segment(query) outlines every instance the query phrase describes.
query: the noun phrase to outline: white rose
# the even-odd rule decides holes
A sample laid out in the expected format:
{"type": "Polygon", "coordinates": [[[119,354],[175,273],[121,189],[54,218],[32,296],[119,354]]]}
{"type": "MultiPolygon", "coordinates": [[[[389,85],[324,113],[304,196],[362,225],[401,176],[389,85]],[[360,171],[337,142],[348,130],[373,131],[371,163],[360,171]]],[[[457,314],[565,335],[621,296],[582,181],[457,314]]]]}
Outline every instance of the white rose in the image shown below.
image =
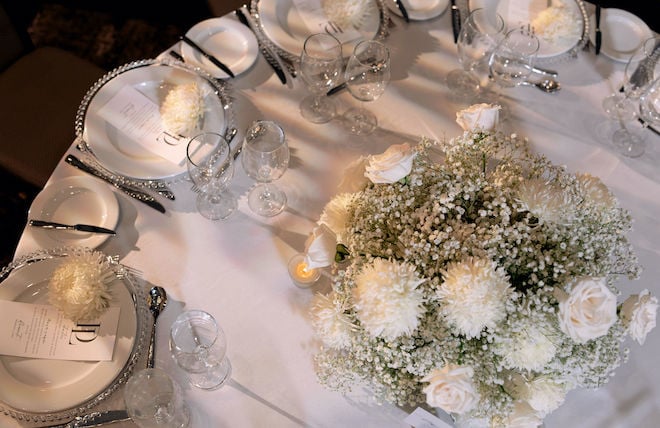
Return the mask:
{"type": "Polygon", "coordinates": [[[407,176],[411,172],[414,153],[408,143],[390,146],[383,154],[370,156],[368,164],[366,168],[365,176],[370,179],[373,183],[393,183],[407,176]]]}
{"type": "Polygon", "coordinates": [[[369,181],[365,175],[366,166],[368,161],[367,157],[361,156],[352,162],[345,168],[342,180],[338,187],[338,193],[353,193],[361,191],[368,185],[369,181]]]}
{"type": "Polygon", "coordinates": [[[458,112],[457,115],[456,121],[464,131],[482,131],[486,132],[495,130],[499,122],[499,113],[501,106],[483,103],[479,104],[476,104],[458,112]]]}
{"type": "Polygon", "coordinates": [[[304,261],[308,268],[318,268],[328,266],[332,264],[335,256],[337,243],[336,240],[336,235],[329,227],[324,224],[319,224],[312,232],[308,238],[305,245],[305,252],[304,261]]]}
{"type": "Polygon", "coordinates": [[[475,407],[479,399],[478,394],[472,382],[473,368],[466,366],[448,365],[440,369],[435,369],[421,380],[430,384],[422,390],[426,395],[427,404],[433,407],[438,407],[449,413],[454,413],[461,414],[471,410],[475,407]]]}
{"type": "Polygon", "coordinates": [[[631,295],[623,304],[621,310],[622,318],[627,327],[629,333],[633,339],[637,341],[642,346],[647,335],[656,325],[656,314],[658,306],[658,301],[656,297],[652,296],[648,290],[644,290],[638,295],[631,295]]]}
{"type": "Polygon", "coordinates": [[[579,280],[568,295],[558,296],[559,304],[559,323],[562,331],[578,343],[584,343],[592,339],[605,335],[618,318],[616,312],[617,306],[616,297],[606,285],[604,278],[585,277],[579,280]]]}

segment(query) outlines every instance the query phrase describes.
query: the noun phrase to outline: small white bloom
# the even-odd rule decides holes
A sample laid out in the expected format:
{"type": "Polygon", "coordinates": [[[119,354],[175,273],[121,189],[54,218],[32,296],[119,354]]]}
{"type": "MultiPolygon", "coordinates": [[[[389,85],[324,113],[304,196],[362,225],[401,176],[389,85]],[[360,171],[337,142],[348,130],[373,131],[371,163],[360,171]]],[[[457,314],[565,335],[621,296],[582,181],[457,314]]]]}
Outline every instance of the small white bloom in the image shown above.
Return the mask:
{"type": "Polygon", "coordinates": [[[464,131],[479,131],[488,132],[496,129],[499,122],[499,111],[501,110],[501,106],[482,103],[473,105],[463,110],[459,111],[456,115],[456,121],[464,131]]]}
{"type": "Polygon", "coordinates": [[[647,335],[656,325],[656,319],[658,304],[657,298],[651,295],[649,291],[645,289],[638,295],[631,295],[623,304],[621,310],[621,315],[631,337],[641,345],[643,345],[647,335]]]}
{"type": "Polygon", "coordinates": [[[365,330],[374,337],[382,337],[389,341],[403,335],[409,335],[417,328],[423,308],[424,297],[422,291],[416,287],[425,281],[416,274],[414,265],[379,259],[375,259],[371,264],[364,266],[361,272],[355,277],[354,304],[357,312],[357,316],[365,330]]]}
{"type": "Polygon", "coordinates": [[[415,154],[408,143],[390,146],[383,154],[370,156],[365,175],[374,183],[382,183],[387,184],[396,182],[407,176],[411,172],[413,159],[415,154]]]}
{"type": "Polygon", "coordinates": [[[329,266],[333,263],[337,244],[336,235],[326,224],[319,224],[313,231],[308,238],[305,245],[305,252],[304,261],[308,268],[317,268],[329,266]]]}
{"type": "Polygon", "coordinates": [[[324,344],[335,349],[341,349],[350,345],[353,330],[353,326],[345,313],[348,309],[348,305],[346,301],[342,300],[334,292],[327,295],[317,294],[314,299],[311,310],[312,325],[324,344]]]}
{"type": "Polygon", "coordinates": [[[197,83],[193,83],[178,85],[168,92],[160,109],[161,119],[165,130],[178,135],[189,136],[194,130],[198,128],[199,122],[204,113],[203,96],[202,92],[197,83]]]}
{"type": "Polygon", "coordinates": [[[519,189],[518,198],[524,209],[535,215],[541,223],[547,222],[558,224],[569,224],[573,221],[574,205],[568,193],[542,180],[536,179],[524,181],[519,189]]]}
{"type": "Polygon", "coordinates": [[[367,0],[322,0],[321,4],[324,14],[334,23],[345,29],[352,27],[359,28],[364,24],[365,19],[375,11],[375,4],[367,0]]]}
{"type": "Polygon", "coordinates": [[[548,326],[539,325],[529,321],[521,331],[513,332],[510,340],[495,348],[495,352],[503,357],[505,361],[505,367],[512,369],[531,370],[536,371],[540,370],[555,357],[557,349],[551,338],[552,332],[547,330],[548,326]]]}
{"type": "Polygon", "coordinates": [[[584,277],[576,281],[569,294],[561,293],[557,296],[559,303],[559,323],[561,330],[578,343],[584,343],[590,340],[605,335],[618,318],[616,312],[617,306],[616,297],[606,285],[605,278],[584,277]]]}
{"type": "Polygon", "coordinates": [[[543,420],[531,406],[525,402],[519,401],[515,403],[512,411],[505,420],[503,426],[510,428],[534,428],[538,427],[542,424],[543,420]]]}
{"type": "Polygon", "coordinates": [[[501,320],[506,316],[505,303],[511,297],[512,291],[505,271],[490,260],[470,258],[461,263],[449,263],[443,273],[443,282],[437,292],[442,301],[441,311],[451,325],[457,329],[459,334],[462,334],[469,338],[477,337],[485,327],[494,328],[497,322],[501,320]]]}
{"type": "Polygon", "coordinates": [[[576,176],[581,187],[584,196],[587,202],[606,208],[610,208],[614,206],[616,201],[612,193],[600,179],[587,173],[582,174],[577,174],[576,176]]]}
{"type": "Polygon", "coordinates": [[[556,409],[564,402],[568,387],[567,383],[560,380],[556,380],[546,375],[540,375],[527,381],[523,376],[519,375],[515,378],[514,394],[515,398],[525,401],[542,417],[546,416],[556,409]]]}
{"type": "Polygon", "coordinates": [[[355,193],[361,191],[366,188],[370,181],[365,175],[368,158],[364,156],[361,156],[352,162],[345,168],[343,176],[338,188],[338,193],[355,193]]]}
{"type": "Polygon", "coordinates": [[[435,369],[422,379],[423,382],[431,383],[422,390],[426,395],[426,400],[427,404],[433,407],[438,407],[449,413],[454,413],[461,414],[470,411],[475,407],[479,400],[479,395],[473,383],[473,371],[472,367],[449,364],[439,369],[435,369]]]}
{"type": "Polygon", "coordinates": [[[341,243],[343,234],[346,232],[348,222],[349,208],[355,198],[355,194],[342,193],[335,196],[327,203],[319,219],[319,223],[324,224],[332,230],[337,236],[337,240],[341,243]]]}

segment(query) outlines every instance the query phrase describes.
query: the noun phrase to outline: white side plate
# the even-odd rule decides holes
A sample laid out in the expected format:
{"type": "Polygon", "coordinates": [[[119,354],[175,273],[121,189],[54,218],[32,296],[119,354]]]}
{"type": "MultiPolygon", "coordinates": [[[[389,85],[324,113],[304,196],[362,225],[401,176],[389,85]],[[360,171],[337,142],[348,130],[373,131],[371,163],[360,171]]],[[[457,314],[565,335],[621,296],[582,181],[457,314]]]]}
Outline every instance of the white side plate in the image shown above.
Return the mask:
{"type": "MultiPolygon", "coordinates": [[[[647,39],[654,35],[646,23],[636,16],[624,10],[609,8],[601,9],[601,19],[600,23],[601,33],[601,53],[606,56],[616,61],[623,62],[627,62],[632,55],[642,44],[647,39]]],[[[595,16],[590,16],[590,40],[593,45],[595,42],[595,16]]]]}
{"type": "MultiPolygon", "coordinates": [[[[433,19],[443,14],[449,5],[449,0],[401,0],[406,9],[410,20],[414,20],[419,21],[433,19]]],[[[401,12],[393,0],[387,0],[386,3],[391,12],[399,16],[402,16],[401,12]]]]}

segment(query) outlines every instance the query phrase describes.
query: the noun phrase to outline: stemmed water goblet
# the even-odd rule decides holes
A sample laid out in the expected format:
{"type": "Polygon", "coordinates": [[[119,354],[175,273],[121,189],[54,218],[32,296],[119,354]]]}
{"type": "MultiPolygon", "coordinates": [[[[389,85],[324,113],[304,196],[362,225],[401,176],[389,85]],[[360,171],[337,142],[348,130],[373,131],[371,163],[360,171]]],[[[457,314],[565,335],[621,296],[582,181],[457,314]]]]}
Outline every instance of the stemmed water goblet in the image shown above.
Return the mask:
{"type": "Polygon", "coordinates": [[[500,87],[513,87],[519,85],[528,78],[532,71],[540,45],[539,40],[529,27],[520,27],[507,32],[505,36],[494,49],[488,61],[490,76],[500,87]]]}
{"type": "Polygon", "coordinates": [[[353,97],[360,101],[360,106],[349,109],[343,116],[344,124],[355,135],[365,135],[374,131],[377,126],[377,118],[373,113],[364,108],[363,102],[373,101],[379,98],[384,92],[390,80],[390,53],[388,48],[380,42],[372,40],[365,40],[356,45],[348,61],[345,73],[347,88],[353,97]]]}
{"type": "Polygon", "coordinates": [[[645,125],[659,127],[660,125],[660,76],[647,86],[640,96],[639,109],[640,113],[640,117],[645,125]]]}
{"type": "Polygon", "coordinates": [[[505,23],[502,17],[493,11],[481,8],[477,8],[470,13],[461,27],[457,42],[458,57],[461,68],[450,71],[446,78],[447,84],[454,94],[471,100],[479,94],[481,87],[481,75],[488,75],[488,62],[490,55],[505,34],[505,23]]]}
{"type": "Polygon", "coordinates": [[[234,212],[237,206],[236,198],[228,188],[234,172],[234,167],[229,144],[223,135],[212,132],[204,132],[193,137],[189,142],[187,148],[187,166],[189,175],[195,186],[197,193],[196,205],[201,215],[212,220],[226,219],[234,212]]]}
{"type": "Polygon", "coordinates": [[[336,116],[336,106],[333,100],[326,96],[327,91],[337,84],[343,68],[342,45],[333,35],[326,33],[311,34],[305,41],[300,59],[300,72],[303,79],[312,94],[304,98],[300,104],[300,110],[303,117],[313,123],[326,123],[336,116]]]}
{"type": "Polygon", "coordinates": [[[178,366],[182,368],[188,375],[191,384],[202,389],[211,390],[221,387],[231,376],[231,364],[226,356],[227,344],[224,332],[211,314],[201,310],[189,310],[182,313],[176,318],[171,327],[169,344],[171,353],[178,366]]]}
{"type": "Polygon", "coordinates": [[[288,167],[290,154],[283,130],[279,125],[271,121],[258,120],[253,123],[247,131],[243,145],[242,156],[242,164],[246,174],[259,183],[251,189],[248,195],[248,205],[252,211],[262,216],[270,217],[278,214],[285,208],[287,199],[285,193],[271,182],[281,177],[288,167]]]}

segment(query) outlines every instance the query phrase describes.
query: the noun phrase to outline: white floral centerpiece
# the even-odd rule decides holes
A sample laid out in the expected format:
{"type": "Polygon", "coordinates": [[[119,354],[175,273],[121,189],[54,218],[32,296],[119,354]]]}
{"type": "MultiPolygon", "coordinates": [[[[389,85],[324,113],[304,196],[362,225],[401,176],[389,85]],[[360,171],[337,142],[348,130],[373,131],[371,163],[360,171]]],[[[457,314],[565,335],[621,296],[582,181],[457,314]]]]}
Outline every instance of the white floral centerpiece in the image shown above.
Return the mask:
{"type": "Polygon", "coordinates": [[[619,304],[615,285],[621,277],[636,278],[641,270],[625,234],[631,229],[631,218],[600,179],[586,174],[573,174],[530,152],[526,138],[496,132],[499,106],[477,105],[459,113],[457,120],[466,131],[456,138],[438,142],[424,140],[413,149],[407,144],[393,146],[380,155],[359,158],[347,170],[339,193],[328,203],[307,243],[306,262],[311,268],[332,265],[332,291],[316,296],[311,310],[314,329],[324,343],[316,357],[319,382],[332,389],[348,392],[352,385],[367,383],[376,395],[399,405],[427,404],[450,413],[457,420],[485,426],[536,426],[562,403],[568,390],[580,387],[595,388],[604,385],[627,355],[623,342],[628,335],[641,344],[655,324],[658,301],[645,290],[619,304]],[[444,155],[444,162],[431,161],[430,151],[439,148],[444,155]]]}

